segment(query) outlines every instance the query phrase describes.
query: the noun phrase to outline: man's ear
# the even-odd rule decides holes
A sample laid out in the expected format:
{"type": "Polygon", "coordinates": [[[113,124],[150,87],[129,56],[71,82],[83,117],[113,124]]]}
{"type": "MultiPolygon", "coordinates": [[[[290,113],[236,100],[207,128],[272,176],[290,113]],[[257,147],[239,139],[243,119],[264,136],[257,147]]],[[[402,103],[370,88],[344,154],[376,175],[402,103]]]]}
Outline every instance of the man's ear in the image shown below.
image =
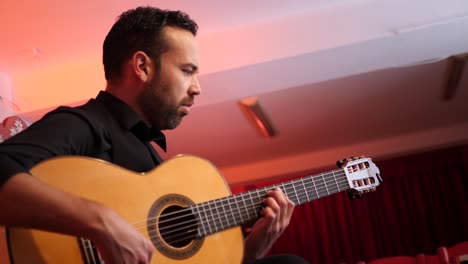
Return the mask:
{"type": "Polygon", "coordinates": [[[135,74],[141,81],[146,83],[147,81],[152,79],[154,71],[154,65],[153,61],[145,52],[141,51],[136,51],[132,57],[132,68],[135,74]]]}

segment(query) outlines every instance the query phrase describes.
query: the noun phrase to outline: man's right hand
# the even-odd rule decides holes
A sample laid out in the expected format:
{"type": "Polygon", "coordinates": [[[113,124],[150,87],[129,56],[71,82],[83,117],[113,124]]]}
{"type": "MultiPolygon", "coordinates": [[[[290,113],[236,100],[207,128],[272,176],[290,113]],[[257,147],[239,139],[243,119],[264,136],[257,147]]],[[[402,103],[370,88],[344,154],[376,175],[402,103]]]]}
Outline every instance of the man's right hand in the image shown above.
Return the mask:
{"type": "Polygon", "coordinates": [[[150,262],[154,247],[150,240],[149,240],[140,233],[131,225],[110,209],[104,208],[102,210],[104,216],[102,220],[102,225],[105,229],[95,234],[90,234],[90,238],[95,242],[97,247],[105,262],[105,263],[128,264],[146,264],[150,262]]]}

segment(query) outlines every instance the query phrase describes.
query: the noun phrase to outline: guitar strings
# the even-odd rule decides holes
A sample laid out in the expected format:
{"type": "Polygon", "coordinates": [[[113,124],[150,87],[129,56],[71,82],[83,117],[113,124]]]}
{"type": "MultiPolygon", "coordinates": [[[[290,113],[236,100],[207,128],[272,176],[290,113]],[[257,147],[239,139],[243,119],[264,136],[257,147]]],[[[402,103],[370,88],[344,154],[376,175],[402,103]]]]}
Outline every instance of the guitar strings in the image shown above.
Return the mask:
{"type": "MultiPolygon", "coordinates": [[[[193,239],[197,237],[195,235],[189,236],[185,236],[189,233],[198,231],[195,227],[195,229],[187,230],[186,232],[173,235],[169,236],[164,236],[166,242],[170,244],[172,244],[184,241],[189,239],[193,239]],[[172,241],[168,241],[170,240],[174,240],[172,241]]],[[[185,223],[195,222],[194,224],[180,228],[179,229],[181,230],[189,228],[198,226],[196,220],[194,221],[186,221],[185,223]]],[[[157,237],[159,237],[156,230],[152,230],[154,231],[148,232],[150,240],[151,239],[157,237]]],[[[347,180],[344,180],[340,179],[339,184],[342,184],[341,188],[342,187],[348,187],[347,182],[348,184],[347,180]],[[344,186],[343,183],[347,183],[344,186]]],[[[159,246],[164,243],[161,241],[157,241],[160,243],[156,243],[156,246],[159,246]]],[[[306,197],[303,195],[307,192],[303,192],[300,194],[298,194],[302,197],[306,197]]],[[[169,233],[174,233],[170,231],[165,233],[164,232],[165,235],[169,233]]],[[[94,247],[93,243],[91,247],[94,247]]],[[[207,215],[206,219],[209,218],[207,215]]],[[[175,226],[179,225],[180,224],[176,224],[175,226]]],[[[163,233],[161,231],[160,233],[163,234],[163,233]]],[[[251,209],[252,207],[248,208],[251,209]]],[[[252,206],[255,207],[257,206],[252,206]]]]}
{"type": "MultiPolygon", "coordinates": [[[[221,204],[216,203],[218,202],[214,202],[215,208],[210,207],[208,211],[202,211],[205,213],[205,217],[202,217],[202,220],[212,217],[215,223],[221,221],[222,221],[221,226],[226,222],[222,218],[226,218],[229,227],[229,221],[227,216],[234,216],[237,220],[236,212],[241,218],[241,211],[247,211],[247,218],[250,218],[250,212],[256,211],[258,208],[260,203],[256,203],[243,207],[239,208],[235,208],[234,213],[227,212],[223,209],[221,210],[217,210],[221,207],[222,208],[227,205],[221,204]],[[210,212],[210,216],[207,215],[206,212],[210,212]],[[216,211],[217,213],[213,215],[213,211],[216,211]],[[216,217],[216,219],[213,218],[216,217]]],[[[184,225],[184,224],[196,221],[196,219],[193,219],[181,222],[176,222],[178,223],[172,225],[163,227],[158,230],[163,231],[166,229],[171,229],[180,225],[184,225]]],[[[172,221],[192,215],[191,213],[172,218],[168,220],[163,220],[158,223],[160,223],[172,221]]],[[[294,192],[301,198],[308,198],[307,191],[294,192]]],[[[289,189],[293,189],[295,187],[288,187],[289,189]]],[[[343,181],[338,183],[341,184],[345,182],[343,181]]],[[[188,210],[179,210],[182,211],[190,211],[188,210]]],[[[347,186],[342,185],[341,187],[345,187],[347,186]]],[[[337,190],[339,189],[334,189],[337,190]]],[[[262,198],[257,198],[260,199],[262,198]]]]}
{"type": "MultiPolygon", "coordinates": [[[[323,186],[327,187],[326,181],[328,181],[332,178],[336,179],[337,176],[344,176],[345,172],[342,170],[338,170],[325,173],[322,175],[315,175],[293,180],[286,183],[284,183],[290,185],[294,182],[298,182],[302,179],[307,178],[311,178],[306,180],[302,181],[307,188],[314,187],[318,191],[324,188],[323,186]],[[317,182],[319,183],[315,185],[314,178],[324,177],[323,178],[322,182],[317,182]],[[309,180],[311,182],[305,182],[309,180]]],[[[253,192],[257,192],[263,188],[266,193],[266,191],[275,187],[279,187],[280,184],[275,184],[277,185],[268,186],[254,190],[248,191],[240,194],[234,195],[220,199],[226,199],[231,201],[227,202],[232,202],[231,200],[235,200],[236,197],[242,196],[242,200],[246,196],[253,192]]],[[[191,211],[190,207],[186,207],[186,209],[181,210],[164,214],[160,216],[160,218],[165,217],[176,214],[186,211],[190,211],[189,214],[180,217],[184,217],[190,215],[191,211]]],[[[153,220],[157,217],[152,217],[154,218],[150,218],[132,223],[132,225],[137,226],[142,224],[145,229],[148,220],[153,220]]],[[[167,221],[172,221],[172,219],[162,221],[158,223],[163,223],[167,221]]],[[[288,189],[285,189],[284,192],[288,192],[288,189]]],[[[209,203],[209,201],[203,203],[209,203]]],[[[203,204],[202,202],[198,205],[203,204]]],[[[219,200],[217,199],[212,201],[219,200]]]]}
{"type": "MultiPolygon", "coordinates": [[[[220,201],[213,200],[214,208],[212,208],[208,201],[207,206],[210,208],[197,208],[201,209],[198,213],[201,219],[199,220],[209,220],[209,215],[214,220],[213,216],[214,209],[222,219],[223,215],[226,219],[229,212],[226,213],[223,207],[228,206],[220,201]],[[224,211],[224,213],[219,213],[219,211],[224,211]],[[204,218],[201,214],[205,214],[204,218]],[[219,209],[222,208],[222,210],[219,209]]],[[[240,210],[257,208],[261,204],[253,204],[253,206],[248,207],[245,203],[245,196],[249,196],[250,200],[252,198],[249,192],[245,192],[236,197],[234,196],[229,197],[227,202],[231,202],[233,201],[237,203],[240,202],[244,202],[245,207],[231,209],[233,217],[236,212],[237,212],[241,219],[246,215],[240,214],[240,210]],[[239,201],[234,198],[239,198],[240,197],[244,200],[239,201]]],[[[191,207],[187,207],[187,208],[174,212],[164,214],[159,217],[161,218],[165,218],[171,215],[184,213],[188,214],[181,215],[165,220],[160,221],[159,223],[164,223],[176,220],[182,218],[191,216],[193,212],[191,207]]],[[[306,190],[304,191],[300,189],[301,193],[297,193],[294,186],[292,182],[287,183],[288,186],[283,186],[284,191],[288,195],[292,191],[298,195],[302,198],[306,198],[308,195],[306,190]]],[[[304,186],[309,184],[308,188],[314,186],[317,193],[317,197],[314,193],[314,198],[319,198],[318,192],[325,194],[324,189],[327,189],[326,183],[321,184],[309,183],[304,182],[304,186]]],[[[147,229],[147,221],[140,221],[133,224],[136,228],[141,229],[147,229]]],[[[154,220],[158,217],[147,218],[148,222],[154,220]]],[[[272,186],[263,187],[265,192],[272,186]]],[[[341,184],[348,181],[346,180],[339,179],[341,184]]],[[[255,191],[258,196],[260,188],[255,191]]],[[[172,228],[175,226],[173,225],[165,227],[168,228],[172,228]]],[[[333,191],[340,189],[335,187],[333,191]]],[[[259,200],[263,198],[258,197],[259,200]]],[[[349,187],[347,186],[340,186],[343,187],[349,187]]],[[[292,195],[287,196],[291,197],[292,195]]],[[[196,221],[196,219],[193,220],[196,221]]]]}
{"type": "MultiPolygon", "coordinates": [[[[195,229],[191,229],[187,230],[183,233],[176,234],[169,237],[165,236],[165,239],[164,239],[166,243],[173,244],[188,240],[189,239],[191,240],[196,237],[195,235],[187,236],[185,235],[192,233],[197,232],[197,228],[193,228],[195,229]]],[[[157,237],[159,237],[156,230],[155,230],[151,232],[148,232],[150,240],[151,239],[157,237]]],[[[198,225],[195,220],[195,223],[189,226],[184,226],[186,227],[179,228],[179,230],[187,229],[193,227],[197,227],[198,225]]],[[[161,246],[159,245],[164,244],[164,242],[160,241],[159,240],[157,244],[156,242],[156,246],[161,246]]],[[[174,233],[171,231],[165,233],[166,236],[169,233],[174,233]]],[[[94,248],[94,243],[93,245],[92,242],[90,247],[94,248]]],[[[300,194],[303,198],[304,192],[300,194]]],[[[342,184],[344,181],[341,180],[340,184],[342,184]]],[[[346,186],[348,185],[344,185],[342,186],[346,186]]]]}
{"type": "MultiPolygon", "coordinates": [[[[185,235],[192,233],[197,232],[197,229],[190,229],[192,230],[187,230],[183,233],[178,234],[170,236],[171,237],[165,237],[165,242],[171,244],[173,244],[188,240],[192,240],[196,238],[195,234],[187,236],[185,235]]],[[[153,235],[154,232],[157,232],[155,231],[151,232],[149,232],[149,238],[151,239],[156,237],[160,237],[157,234],[153,235]]],[[[162,246],[160,245],[165,243],[162,240],[155,243],[157,247],[162,246]]],[[[199,225],[195,223],[195,224],[185,228],[195,227],[199,225]]],[[[91,243],[91,248],[94,248],[94,244],[91,243]]]]}
{"type": "MultiPolygon", "coordinates": [[[[183,228],[198,226],[198,222],[197,219],[193,219],[189,220],[183,221],[172,225],[162,227],[162,228],[158,229],[162,235],[165,235],[179,231],[185,229],[183,228]],[[185,226],[189,223],[195,223],[191,226],[185,226]],[[171,231],[164,231],[168,229],[171,231]]],[[[223,210],[220,210],[224,212],[219,212],[216,208],[217,214],[211,214],[210,216],[206,215],[200,220],[204,221],[206,220],[209,222],[215,223],[215,232],[218,231],[218,223],[222,226],[219,229],[223,229],[226,223],[226,222],[223,218],[227,220],[227,215],[232,216],[223,210]],[[212,220],[208,219],[212,217],[212,220]]],[[[247,220],[251,218],[250,213],[254,213],[254,217],[258,216],[257,211],[259,204],[251,204],[253,205],[246,206],[242,208],[237,208],[237,212],[241,219],[243,219],[241,215],[246,216],[247,220]],[[241,209],[248,212],[245,214],[241,214],[241,209]]],[[[306,191],[301,193],[297,192],[297,195],[301,197],[301,198],[305,198],[306,191]]],[[[238,218],[235,214],[231,214],[233,215],[236,221],[238,218]]],[[[227,226],[230,226],[229,221],[227,221],[227,226]]],[[[344,182],[340,182],[341,185],[344,182]]],[[[156,232],[155,230],[151,232],[156,232]]],[[[212,213],[211,211],[208,212],[212,213]]]]}
{"type": "MultiPolygon", "coordinates": [[[[160,231],[154,230],[148,232],[149,236],[152,237],[158,236],[158,232],[161,236],[163,236],[165,241],[170,244],[180,242],[190,238],[191,237],[185,237],[185,235],[195,232],[197,232],[198,228],[198,224],[196,220],[190,221],[181,222],[171,226],[165,227],[158,230],[160,231]],[[184,230],[186,231],[183,233],[177,233],[173,235],[169,234],[184,230]],[[168,232],[163,230],[169,228],[171,229],[168,232]],[[175,226],[179,226],[178,228],[174,229],[175,226]],[[184,225],[189,223],[192,225],[184,225]],[[177,238],[179,240],[173,240],[177,238]],[[179,239],[182,235],[183,237],[179,239]]],[[[217,216],[217,220],[224,221],[220,219],[227,215],[222,213],[217,216]]],[[[257,206],[254,206],[246,209],[249,210],[253,208],[257,209],[257,206]]],[[[218,231],[216,227],[219,226],[216,224],[214,228],[216,233],[218,231]]],[[[222,223],[220,230],[225,228],[222,223]]],[[[193,234],[192,238],[196,237],[193,234]]],[[[218,222],[213,219],[215,223],[218,222]]],[[[248,214],[248,218],[251,216],[248,214]]],[[[208,216],[205,218],[209,218],[208,216]]]]}
{"type": "MultiPolygon", "coordinates": [[[[298,182],[301,181],[301,183],[305,188],[307,184],[309,187],[314,186],[316,190],[317,194],[323,191],[323,189],[327,189],[327,195],[329,192],[325,179],[326,177],[329,181],[330,175],[321,174],[323,175],[308,176],[312,178],[309,180],[313,181],[315,177],[322,177],[323,179],[322,183],[315,184],[315,182],[309,183],[305,182],[308,180],[303,181],[306,177],[298,179],[285,183],[269,186],[252,191],[239,194],[243,198],[248,195],[251,200],[251,192],[258,192],[264,189],[265,193],[269,188],[276,187],[281,187],[278,185],[283,185],[283,190],[286,194],[290,194],[291,190],[295,194],[296,198],[309,198],[307,194],[307,190],[300,188],[299,189],[300,192],[296,192],[296,188],[294,186],[294,182],[298,182]]],[[[196,218],[188,221],[180,222],[174,225],[164,227],[159,229],[160,233],[165,235],[185,229],[198,226],[198,222],[196,218]],[[177,226],[183,225],[189,223],[194,223],[194,224],[173,230],[165,233],[161,232],[167,229],[172,229],[177,226]]],[[[348,182],[345,178],[341,178],[337,180],[334,172],[331,172],[333,177],[335,178],[335,184],[329,186],[333,191],[337,190],[340,191],[341,189],[338,184],[342,184],[343,190],[347,187],[349,188],[348,182]],[[337,187],[333,186],[337,184],[337,187]]],[[[217,202],[214,199],[215,208],[218,214],[213,216],[212,212],[213,208],[210,207],[208,212],[211,214],[211,217],[214,221],[217,225],[215,218],[216,215],[217,220],[221,220],[223,217],[227,219],[227,212],[219,213],[217,202]]],[[[189,211],[189,214],[181,216],[176,217],[164,221],[173,221],[180,218],[185,217],[192,215],[190,207],[176,212],[167,213],[160,216],[165,216],[172,215],[176,213],[185,212],[189,211]]],[[[243,208],[236,208],[239,216],[240,216],[242,220],[242,213],[241,215],[240,210],[245,208],[247,211],[258,208],[258,204],[254,204],[251,206],[247,206],[243,208]]],[[[199,229],[191,229],[193,230],[188,230],[183,233],[174,235],[170,237],[165,237],[166,240],[176,238],[187,234],[194,231],[196,232],[199,229]]],[[[210,222],[209,217],[204,209],[205,208],[201,208],[206,217],[201,217],[200,221],[206,221],[210,222]]],[[[171,243],[175,243],[196,237],[194,236],[190,236],[175,241],[171,241],[171,243]]],[[[156,236],[152,233],[157,233],[157,229],[152,231],[148,232],[150,238],[154,238],[156,236]]],[[[232,198],[239,197],[240,196],[232,196],[227,199],[236,200],[232,198]]],[[[340,176],[345,175],[344,170],[338,170],[342,172],[340,176]]],[[[139,221],[134,224],[143,222],[147,221],[139,221]]],[[[247,213],[247,219],[251,216],[247,213]]],[[[223,229],[222,223],[220,229],[223,229]]],[[[217,230],[216,226],[215,226],[215,233],[217,230]]],[[[321,196],[317,195],[317,199],[321,196]]],[[[237,217],[234,216],[236,221],[237,217]]],[[[228,223],[229,226],[229,220],[228,223]]]]}

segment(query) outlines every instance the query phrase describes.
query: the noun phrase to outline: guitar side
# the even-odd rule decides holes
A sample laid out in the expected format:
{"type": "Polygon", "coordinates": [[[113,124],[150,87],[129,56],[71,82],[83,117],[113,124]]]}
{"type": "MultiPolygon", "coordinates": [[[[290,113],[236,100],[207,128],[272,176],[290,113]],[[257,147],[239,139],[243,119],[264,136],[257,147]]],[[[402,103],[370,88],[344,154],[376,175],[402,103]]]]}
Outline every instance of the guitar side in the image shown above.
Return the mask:
{"type": "MultiPolygon", "coordinates": [[[[149,237],[148,229],[145,228],[148,215],[157,200],[172,194],[177,194],[198,203],[230,195],[230,191],[226,183],[215,167],[208,161],[192,156],[179,156],[167,161],[148,173],[142,174],[132,172],[106,162],[84,157],[60,157],[43,162],[35,166],[31,171],[34,176],[51,185],[87,199],[96,201],[113,209],[130,223],[134,223],[145,236],[149,237]]],[[[77,238],[59,234],[29,229],[17,228],[8,229],[11,260],[16,264],[36,263],[41,264],[62,263],[79,264],[84,263],[82,254],[77,238]]],[[[176,259],[155,249],[151,263],[204,263],[208,262],[219,263],[241,263],[243,255],[243,236],[240,228],[236,227],[203,238],[201,245],[190,257],[184,257],[176,259]]],[[[185,247],[175,248],[175,252],[181,252],[192,246],[190,244],[185,247]]],[[[165,245],[171,249],[172,245],[165,245]]]]}

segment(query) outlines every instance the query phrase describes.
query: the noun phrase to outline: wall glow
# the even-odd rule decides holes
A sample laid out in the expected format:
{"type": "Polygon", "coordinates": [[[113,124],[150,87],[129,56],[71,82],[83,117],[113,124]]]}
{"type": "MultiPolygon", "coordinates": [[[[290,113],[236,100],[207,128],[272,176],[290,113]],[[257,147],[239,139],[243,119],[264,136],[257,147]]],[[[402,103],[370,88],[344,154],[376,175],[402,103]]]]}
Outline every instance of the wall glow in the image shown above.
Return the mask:
{"type": "Polygon", "coordinates": [[[20,107],[20,113],[25,113],[46,108],[55,107],[61,105],[71,104],[75,102],[82,101],[95,96],[99,90],[105,89],[105,81],[103,69],[100,58],[91,58],[78,61],[73,61],[73,63],[64,63],[51,67],[15,76],[13,79],[14,93],[17,103],[20,107]]]}
{"type": "Polygon", "coordinates": [[[12,87],[10,78],[7,74],[0,72],[0,97],[1,95],[0,102],[0,121],[4,120],[7,117],[15,114],[14,107],[14,102],[12,98],[12,87]]]}

